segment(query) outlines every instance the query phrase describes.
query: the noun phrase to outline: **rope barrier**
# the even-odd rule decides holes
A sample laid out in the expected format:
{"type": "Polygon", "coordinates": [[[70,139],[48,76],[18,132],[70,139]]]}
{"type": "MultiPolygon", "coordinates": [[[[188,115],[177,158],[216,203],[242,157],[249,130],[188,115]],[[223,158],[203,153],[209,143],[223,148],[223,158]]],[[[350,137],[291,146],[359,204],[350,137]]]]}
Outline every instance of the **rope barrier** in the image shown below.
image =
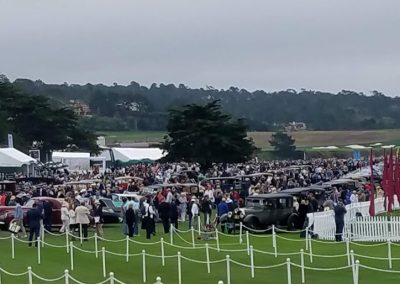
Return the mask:
{"type": "Polygon", "coordinates": [[[243,227],[244,228],[248,230],[249,231],[259,233],[267,232],[273,229],[271,228],[269,228],[261,230],[250,228],[244,225],[242,225],[243,227]]]}
{"type": "Polygon", "coordinates": [[[65,278],[65,275],[63,275],[57,278],[45,278],[40,276],[33,272],[31,272],[33,276],[34,276],[38,279],[42,281],[51,282],[53,282],[61,280],[65,278]]]}
{"type": "Polygon", "coordinates": [[[387,273],[393,273],[397,274],[400,273],[400,271],[392,270],[388,270],[376,268],[368,266],[367,266],[360,264],[359,266],[363,268],[375,271],[387,273]]]}
{"type": "Polygon", "coordinates": [[[0,269],[1,272],[6,274],[10,276],[17,277],[23,276],[28,274],[28,271],[21,273],[13,273],[8,271],[1,268],[0,269]]]}
{"type": "MultiPolygon", "coordinates": [[[[304,269],[318,271],[334,271],[348,269],[353,267],[351,266],[347,266],[331,268],[321,268],[313,267],[303,266],[304,269]]],[[[294,267],[302,268],[302,266],[291,262],[291,265],[296,266],[294,267]]]]}

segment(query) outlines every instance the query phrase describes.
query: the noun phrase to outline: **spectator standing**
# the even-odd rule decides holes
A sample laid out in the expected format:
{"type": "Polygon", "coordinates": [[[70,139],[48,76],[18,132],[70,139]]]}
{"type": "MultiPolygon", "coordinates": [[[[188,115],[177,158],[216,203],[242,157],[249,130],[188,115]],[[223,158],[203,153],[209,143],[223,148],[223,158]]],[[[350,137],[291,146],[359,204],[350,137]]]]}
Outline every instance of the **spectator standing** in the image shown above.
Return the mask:
{"type": "MultiPolygon", "coordinates": [[[[20,226],[22,232],[24,237],[27,237],[26,231],[23,222],[23,211],[20,203],[17,202],[15,209],[14,215],[15,219],[15,221],[16,225],[20,226]]],[[[19,231],[17,234],[17,237],[19,237],[19,231]]]]}
{"type": "Polygon", "coordinates": [[[342,237],[344,225],[344,216],[347,212],[342,202],[340,200],[338,204],[334,207],[335,219],[336,231],[335,235],[335,239],[337,242],[341,242],[342,241],[342,237]]]}
{"type": "Polygon", "coordinates": [[[61,213],[61,220],[63,225],[62,226],[60,230],[60,233],[69,232],[70,220],[69,215],[68,204],[67,202],[63,202],[62,204],[61,213]]]}
{"type": "Polygon", "coordinates": [[[32,241],[34,235],[35,237],[35,247],[37,247],[37,240],[40,236],[41,221],[43,217],[42,213],[38,208],[37,204],[35,203],[34,203],[32,208],[28,211],[27,216],[27,222],[30,230],[29,239],[29,247],[33,246],[32,245],[32,241]]]}
{"type": "Polygon", "coordinates": [[[98,236],[103,237],[103,225],[104,221],[103,216],[103,204],[98,200],[95,201],[94,216],[94,221],[96,228],[96,232],[98,236]]]}
{"type": "Polygon", "coordinates": [[[80,202],[82,203],[75,209],[76,219],[76,223],[79,224],[80,228],[80,235],[81,237],[83,233],[84,240],[87,241],[88,231],[88,227],[90,223],[89,216],[90,216],[90,212],[88,208],[86,207],[84,202],[80,202]]]}

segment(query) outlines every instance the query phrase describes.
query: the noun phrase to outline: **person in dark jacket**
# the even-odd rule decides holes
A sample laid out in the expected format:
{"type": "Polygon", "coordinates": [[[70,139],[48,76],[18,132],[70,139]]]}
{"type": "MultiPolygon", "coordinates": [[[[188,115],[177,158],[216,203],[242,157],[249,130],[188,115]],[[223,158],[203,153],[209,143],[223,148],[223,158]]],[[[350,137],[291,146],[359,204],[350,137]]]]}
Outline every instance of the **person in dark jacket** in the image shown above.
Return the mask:
{"type": "Polygon", "coordinates": [[[97,236],[103,237],[103,225],[104,221],[103,216],[103,204],[98,200],[96,200],[95,203],[94,216],[94,220],[96,228],[96,233],[99,235],[97,236]]]}
{"type": "Polygon", "coordinates": [[[203,212],[204,216],[204,225],[208,225],[210,222],[211,215],[212,211],[212,206],[210,201],[207,195],[205,195],[202,202],[201,207],[201,211],[203,212]]]}
{"type": "Polygon", "coordinates": [[[34,203],[32,208],[27,212],[27,222],[30,230],[29,237],[29,245],[31,248],[32,244],[33,235],[35,235],[35,245],[37,248],[37,241],[36,241],[40,236],[41,219],[43,218],[41,211],[38,208],[36,203],[34,203]]]}
{"type": "Polygon", "coordinates": [[[341,242],[342,241],[342,237],[344,225],[344,216],[347,212],[345,207],[344,206],[342,201],[339,201],[338,206],[337,204],[334,208],[335,218],[336,230],[335,239],[337,242],[341,242]]]}
{"type": "Polygon", "coordinates": [[[128,228],[128,233],[129,237],[133,237],[134,233],[135,214],[135,213],[133,209],[133,204],[129,204],[128,207],[128,208],[125,213],[125,218],[126,224],[128,228]]]}
{"type": "Polygon", "coordinates": [[[44,226],[47,231],[51,232],[52,222],[52,210],[53,206],[51,202],[47,200],[43,202],[44,217],[44,221],[43,219],[44,226]]]}
{"type": "Polygon", "coordinates": [[[169,219],[170,219],[169,213],[171,204],[167,202],[166,203],[164,199],[159,205],[158,210],[160,217],[161,218],[164,230],[164,233],[169,233],[170,227],[169,219]]]}
{"type": "Polygon", "coordinates": [[[176,201],[173,197],[172,201],[173,202],[169,204],[169,213],[170,223],[173,224],[176,229],[178,229],[178,208],[176,202],[176,201]]]}

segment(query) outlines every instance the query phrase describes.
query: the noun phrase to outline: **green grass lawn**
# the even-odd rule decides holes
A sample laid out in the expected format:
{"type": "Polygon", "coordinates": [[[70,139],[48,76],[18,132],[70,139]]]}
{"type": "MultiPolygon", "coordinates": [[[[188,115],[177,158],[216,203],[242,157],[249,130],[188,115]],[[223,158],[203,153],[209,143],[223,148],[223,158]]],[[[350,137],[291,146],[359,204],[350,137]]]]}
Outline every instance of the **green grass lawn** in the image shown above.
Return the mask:
{"type": "MultiPolygon", "coordinates": [[[[0,267],[14,273],[25,272],[30,265],[33,271],[43,277],[50,278],[55,278],[62,275],[65,269],[70,269],[70,257],[66,252],[66,248],[53,248],[46,246],[41,249],[41,264],[37,265],[37,248],[28,248],[26,244],[16,242],[15,259],[11,260],[11,240],[0,240],[0,267]]],[[[220,280],[226,281],[226,262],[211,264],[211,274],[208,274],[206,264],[195,263],[182,259],[182,283],[198,284],[216,283],[220,280]]],[[[287,283],[286,266],[269,269],[255,269],[255,279],[251,279],[250,268],[244,267],[231,263],[231,283],[287,283]]],[[[127,283],[142,283],[142,256],[131,257],[127,263],[124,256],[117,256],[106,254],[107,274],[113,271],[118,279],[127,283]]],[[[92,254],[80,252],[74,249],[75,269],[70,274],[77,279],[86,283],[95,283],[103,281],[101,253],[98,259],[92,254]]],[[[154,283],[157,276],[161,276],[164,284],[178,284],[178,271],[177,258],[166,258],[166,265],[162,267],[161,258],[146,256],[147,283],[154,283]]],[[[228,253],[234,261],[249,265],[250,259],[246,252],[246,241],[245,236],[243,244],[239,244],[239,236],[220,236],[220,247],[224,250],[240,250],[231,252],[210,250],[210,261],[223,260],[228,253]]],[[[196,249],[191,248],[191,233],[181,233],[181,238],[174,236],[174,244],[185,248],[177,248],[165,245],[165,256],[176,255],[179,250],[184,257],[201,261],[206,261],[206,252],[204,248],[196,249]]],[[[335,271],[306,271],[306,283],[353,283],[351,269],[335,271]]],[[[277,241],[278,253],[293,253],[305,248],[305,241],[296,234],[279,233],[277,241]],[[292,240],[285,240],[280,237],[288,238],[292,240]]],[[[360,283],[398,283],[399,274],[389,273],[360,269],[360,283]]],[[[280,255],[276,258],[272,255],[254,252],[255,266],[268,266],[285,262],[289,256],[292,262],[300,264],[300,255],[280,255]]],[[[342,267],[347,265],[347,257],[330,258],[314,256],[312,264],[307,255],[304,264],[309,267],[324,268],[342,267]]],[[[347,253],[345,243],[325,243],[313,242],[312,249],[315,255],[339,255],[347,253]]],[[[358,254],[373,257],[387,257],[387,245],[365,247],[353,244],[350,247],[358,254]]],[[[250,235],[250,243],[255,249],[269,252],[273,252],[271,235],[250,235]]],[[[130,254],[140,253],[144,249],[149,254],[160,256],[161,252],[160,244],[154,245],[135,244],[130,243],[130,254]]],[[[116,253],[125,254],[126,250],[125,242],[112,242],[100,241],[99,249],[104,246],[106,250],[116,253]]],[[[362,264],[382,269],[388,269],[388,261],[355,256],[362,264]]],[[[123,238],[119,225],[107,225],[105,229],[105,238],[116,240],[123,238]]],[[[3,284],[12,283],[27,283],[27,276],[17,277],[11,277],[2,273],[1,278],[3,284]]],[[[57,245],[65,245],[65,237],[48,236],[44,237],[46,242],[57,245]]],[[[292,267],[292,283],[301,283],[301,274],[299,268],[292,267]]],[[[169,243],[169,234],[164,235],[161,231],[161,226],[157,226],[157,235],[150,242],[158,241],[162,237],[169,243]]],[[[94,242],[92,238],[89,242],[84,242],[81,249],[94,251],[94,242]]],[[[392,257],[400,257],[400,247],[392,244],[392,257]]],[[[400,271],[400,260],[393,260],[393,270],[400,271]]],[[[146,242],[141,231],[141,235],[135,241],[146,242]]],[[[204,241],[196,240],[196,245],[205,245],[204,241]]],[[[8,232],[1,232],[0,237],[8,236],[8,232]]],[[[209,241],[210,246],[216,247],[215,241],[209,241]]],[[[39,280],[34,279],[34,283],[45,283],[39,280]]],[[[52,283],[65,283],[61,280],[52,283]]],[[[80,247],[79,241],[75,244],[80,247]]]]}

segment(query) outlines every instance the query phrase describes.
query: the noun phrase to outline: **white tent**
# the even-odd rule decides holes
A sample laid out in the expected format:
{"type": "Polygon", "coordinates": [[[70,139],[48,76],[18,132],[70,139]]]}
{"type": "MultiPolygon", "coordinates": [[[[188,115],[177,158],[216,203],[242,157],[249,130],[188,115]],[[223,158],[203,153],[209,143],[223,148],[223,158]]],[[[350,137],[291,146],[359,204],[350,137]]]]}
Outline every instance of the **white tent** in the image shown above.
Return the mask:
{"type": "Polygon", "coordinates": [[[91,161],[90,153],[82,152],[53,152],[52,155],[52,161],[55,162],[59,162],[67,165],[70,170],[86,170],[90,169],[90,159],[91,161]]]}
{"type": "Polygon", "coordinates": [[[150,160],[153,161],[161,159],[164,155],[162,150],[159,148],[112,148],[112,150],[114,157],[115,161],[127,162],[132,161],[150,160]]]}
{"type": "Polygon", "coordinates": [[[36,163],[36,160],[20,151],[14,148],[0,148],[0,167],[13,167],[17,168],[21,167],[25,165],[30,165],[36,163]]]}

